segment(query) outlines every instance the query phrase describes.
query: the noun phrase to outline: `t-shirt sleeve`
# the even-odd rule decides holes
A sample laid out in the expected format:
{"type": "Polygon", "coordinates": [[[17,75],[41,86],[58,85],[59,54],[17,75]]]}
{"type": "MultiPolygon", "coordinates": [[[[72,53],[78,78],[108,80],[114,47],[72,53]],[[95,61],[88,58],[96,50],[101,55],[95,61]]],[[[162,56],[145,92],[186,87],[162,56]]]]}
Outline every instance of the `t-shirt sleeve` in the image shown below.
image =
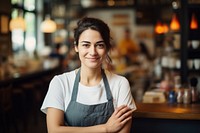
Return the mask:
{"type": "Polygon", "coordinates": [[[51,107],[65,111],[64,110],[64,88],[60,80],[56,75],[51,81],[49,85],[48,91],[43,102],[41,109],[41,111],[45,113],[47,112],[47,108],[50,107],[51,107]]]}
{"type": "Polygon", "coordinates": [[[132,96],[131,90],[130,89],[130,85],[128,81],[124,76],[121,81],[119,87],[120,85],[119,91],[119,95],[118,99],[117,104],[118,107],[122,105],[126,105],[130,107],[131,109],[136,110],[136,107],[135,102],[132,96]]]}

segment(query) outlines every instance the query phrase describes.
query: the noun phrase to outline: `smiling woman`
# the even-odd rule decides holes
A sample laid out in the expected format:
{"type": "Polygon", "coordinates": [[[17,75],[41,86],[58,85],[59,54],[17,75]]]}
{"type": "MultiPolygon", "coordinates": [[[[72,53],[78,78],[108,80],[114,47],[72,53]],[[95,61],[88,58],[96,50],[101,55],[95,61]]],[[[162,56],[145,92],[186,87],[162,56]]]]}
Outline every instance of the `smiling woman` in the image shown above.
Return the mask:
{"type": "Polygon", "coordinates": [[[78,46],[75,46],[75,51],[79,53],[79,57],[82,63],[82,67],[87,66],[87,67],[96,68],[100,68],[103,61],[106,55],[106,47],[104,42],[99,32],[94,30],[89,29],[84,31],[83,31],[81,35],[80,34],[79,42],[80,42],[78,46]]]}
{"type": "Polygon", "coordinates": [[[41,110],[46,113],[47,119],[47,123],[48,131],[51,132],[70,133],[73,132],[80,133],[85,132],[89,133],[104,132],[112,132],[125,133],[130,132],[132,120],[132,113],[136,108],[135,103],[132,97],[128,80],[126,78],[113,73],[103,68],[103,62],[107,61],[110,63],[111,61],[107,53],[111,50],[110,36],[110,32],[109,28],[106,23],[99,19],[86,17],[79,21],[77,27],[74,31],[75,49],[79,56],[81,63],[81,67],[75,70],[58,75],[53,78],[50,84],[49,89],[43,103],[41,110]]]}

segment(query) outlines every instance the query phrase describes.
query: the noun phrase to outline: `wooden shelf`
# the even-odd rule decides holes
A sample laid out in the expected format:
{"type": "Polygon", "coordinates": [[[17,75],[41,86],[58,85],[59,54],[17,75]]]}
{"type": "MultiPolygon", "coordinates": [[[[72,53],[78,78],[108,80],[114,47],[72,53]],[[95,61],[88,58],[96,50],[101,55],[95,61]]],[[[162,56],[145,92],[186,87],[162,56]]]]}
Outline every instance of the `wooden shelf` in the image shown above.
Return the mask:
{"type": "Polygon", "coordinates": [[[189,59],[200,58],[200,49],[188,49],[188,57],[189,59]]]}

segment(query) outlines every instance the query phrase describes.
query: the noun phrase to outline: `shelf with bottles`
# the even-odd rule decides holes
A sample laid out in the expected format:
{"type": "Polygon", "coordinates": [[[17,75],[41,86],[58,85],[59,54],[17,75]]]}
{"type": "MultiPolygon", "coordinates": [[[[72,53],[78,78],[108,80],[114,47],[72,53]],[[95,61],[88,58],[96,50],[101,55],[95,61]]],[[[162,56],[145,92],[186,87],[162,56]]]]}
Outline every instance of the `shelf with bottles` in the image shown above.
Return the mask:
{"type": "Polygon", "coordinates": [[[196,39],[194,40],[189,40],[188,43],[188,49],[187,47],[188,51],[188,57],[187,62],[189,73],[196,73],[198,72],[199,74],[200,68],[200,41],[196,39]]]}
{"type": "Polygon", "coordinates": [[[161,65],[163,69],[166,69],[175,71],[179,71],[181,67],[181,65],[180,54],[176,52],[171,52],[167,54],[166,54],[161,57],[161,65]]]}
{"type": "Polygon", "coordinates": [[[195,72],[200,71],[200,59],[188,59],[187,62],[187,64],[189,72],[195,72]]]}

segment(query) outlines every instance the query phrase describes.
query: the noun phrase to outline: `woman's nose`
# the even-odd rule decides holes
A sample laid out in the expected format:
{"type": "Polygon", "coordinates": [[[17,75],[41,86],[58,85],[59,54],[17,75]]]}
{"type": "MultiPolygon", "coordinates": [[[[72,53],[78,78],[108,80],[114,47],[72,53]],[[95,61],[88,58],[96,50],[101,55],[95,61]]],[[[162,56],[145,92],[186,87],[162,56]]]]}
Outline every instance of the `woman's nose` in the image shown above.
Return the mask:
{"type": "Polygon", "coordinates": [[[92,46],[90,49],[90,54],[92,55],[96,55],[97,53],[95,46],[92,46]]]}

